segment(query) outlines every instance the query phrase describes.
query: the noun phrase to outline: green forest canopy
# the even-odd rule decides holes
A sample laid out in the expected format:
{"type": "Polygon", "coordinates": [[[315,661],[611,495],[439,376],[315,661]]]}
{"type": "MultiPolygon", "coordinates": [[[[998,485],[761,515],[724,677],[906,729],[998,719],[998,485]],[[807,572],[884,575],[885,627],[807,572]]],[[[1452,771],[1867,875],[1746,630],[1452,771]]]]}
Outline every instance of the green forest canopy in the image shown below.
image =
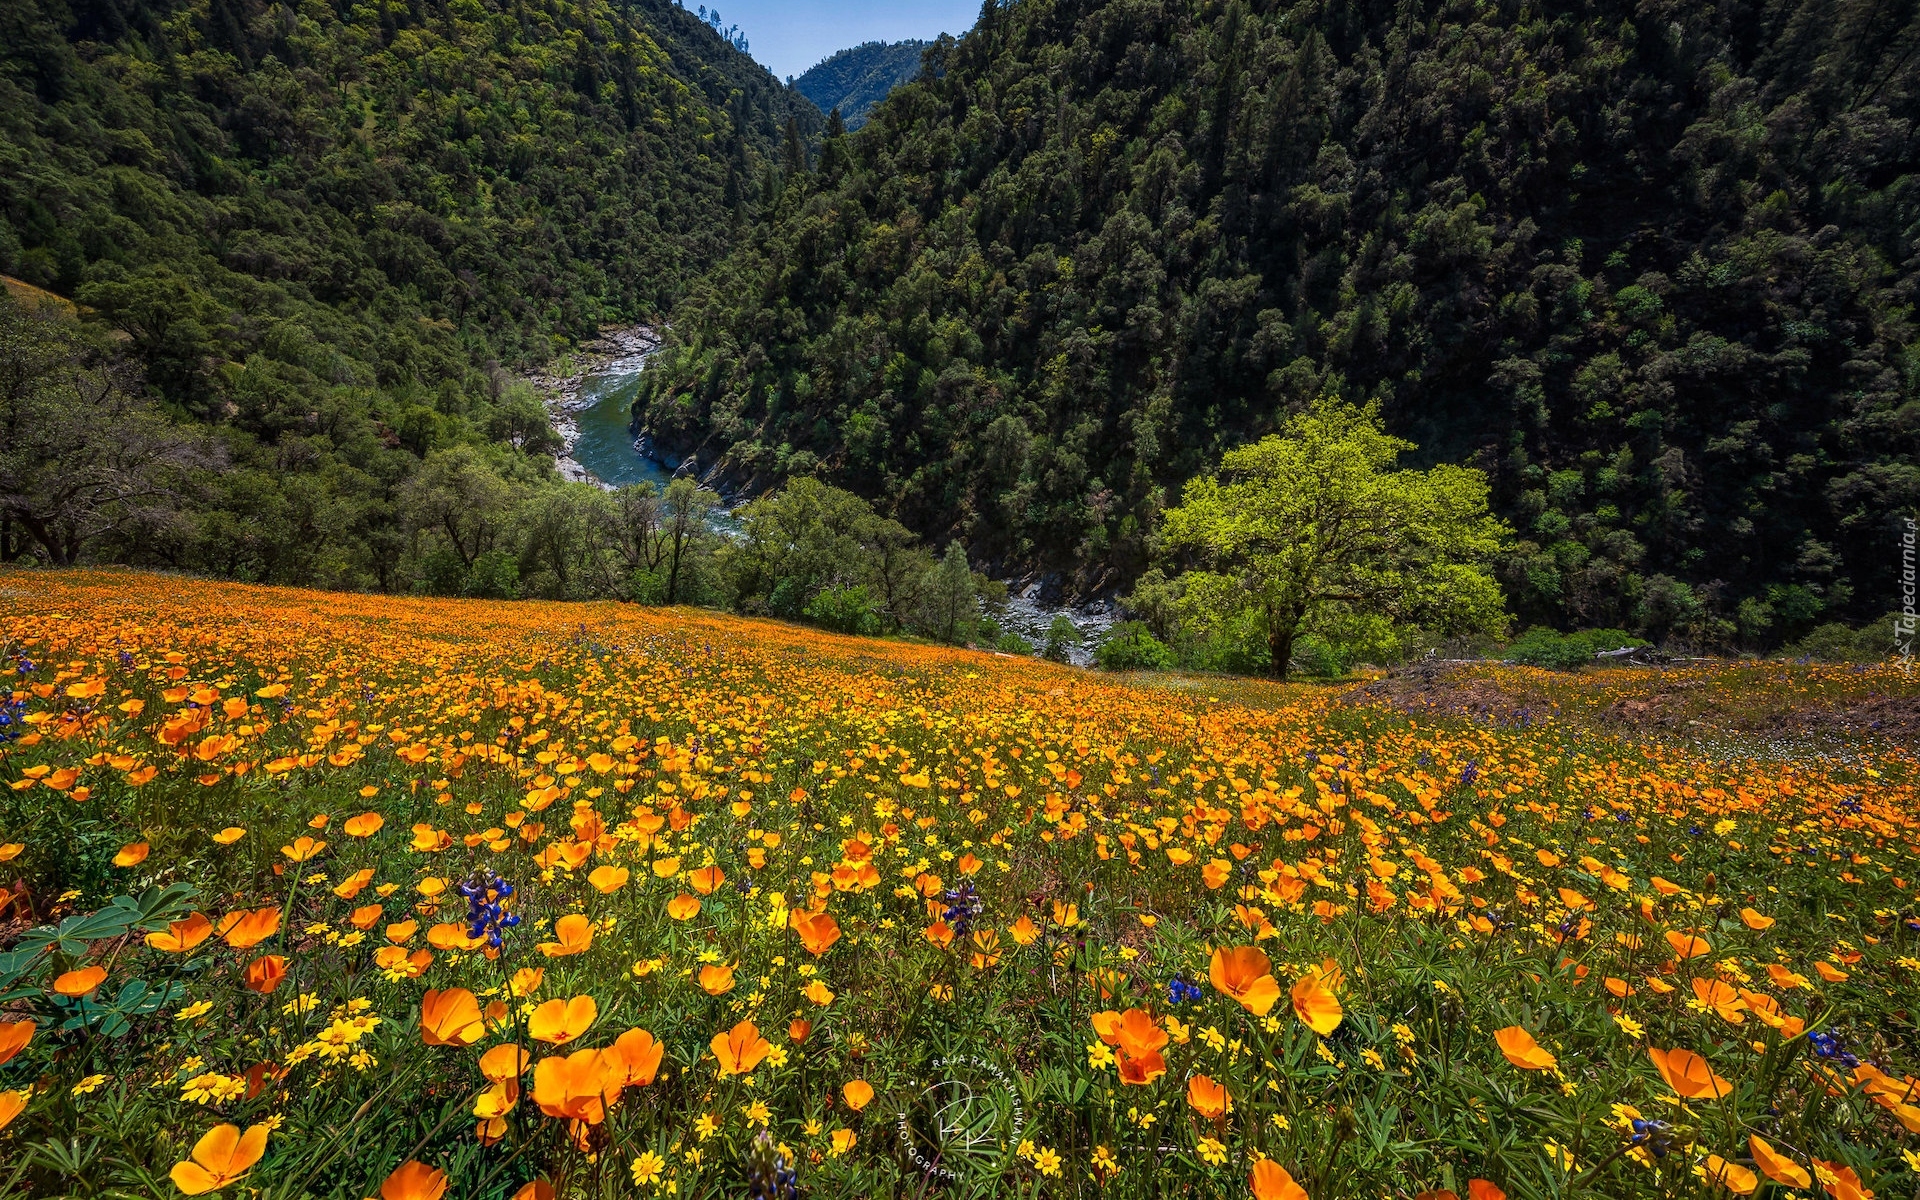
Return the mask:
{"type": "Polygon", "coordinates": [[[1059,570],[1082,592],[1124,585],[1147,564],[1162,511],[1182,484],[1322,393],[1374,402],[1426,460],[1475,464],[1490,473],[1496,509],[1521,535],[1497,569],[1522,624],[1603,625],[1771,645],[1833,615],[1874,616],[1892,605],[1897,521],[1920,502],[1920,353],[1913,323],[1920,214],[1920,21],[1915,0],[1727,0],[1639,3],[1027,0],[989,4],[971,35],[930,47],[926,70],[875,108],[866,128],[822,145],[816,174],[684,298],[637,408],[656,439],[715,458],[748,490],[811,473],[876,498],[882,509],[935,538],[958,536],[997,571],[1059,570]]]}
{"type": "Polygon", "coordinates": [[[100,545],[97,554],[277,582],[390,589],[411,586],[414,549],[397,504],[404,482],[435,452],[466,444],[488,446],[507,475],[551,476],[552,435],[537,398],[510,374],[595,333],[600,323],[661,315],[796,168],[822,118],[811,105],[670,0],[20,0],[0,7],[0,271],[78,301],[113,330],[166,410],[217,435],[220,464],[180,491],[191,518],[100,545]]]}

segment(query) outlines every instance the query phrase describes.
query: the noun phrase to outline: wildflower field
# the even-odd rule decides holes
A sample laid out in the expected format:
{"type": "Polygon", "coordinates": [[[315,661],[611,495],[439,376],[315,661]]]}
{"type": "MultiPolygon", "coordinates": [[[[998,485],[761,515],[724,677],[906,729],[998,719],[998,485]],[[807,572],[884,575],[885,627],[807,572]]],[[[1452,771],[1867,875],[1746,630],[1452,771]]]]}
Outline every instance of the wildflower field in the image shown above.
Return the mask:
{"type": "MultiPolygon", "coordinates": [[[[1655,674],[1639,668],[1579,677],[1476,667],[1476,685],[1548,697],[1524,720],[1407,711],[1358,690],[1167,676],[1111,677],[991,654],[850,638],[706,613],[605,604],[404,600],[221,585],[131,573],[5,573],[0,601],[11,695],[0,718],[0,1191],[5,1196],[345,1198],[1073,1196],[1439,1197],[1912,1196],[1920,1186],[1920,939],[1914,750],[1887,738],[1662,738],[1581,720],[1611,689],[1642,695],[1655,674]]],[[[1746,666],[1685,671],[1705,687],[1910,706],[1920,692],[1896,667],[1746,666]]]]}

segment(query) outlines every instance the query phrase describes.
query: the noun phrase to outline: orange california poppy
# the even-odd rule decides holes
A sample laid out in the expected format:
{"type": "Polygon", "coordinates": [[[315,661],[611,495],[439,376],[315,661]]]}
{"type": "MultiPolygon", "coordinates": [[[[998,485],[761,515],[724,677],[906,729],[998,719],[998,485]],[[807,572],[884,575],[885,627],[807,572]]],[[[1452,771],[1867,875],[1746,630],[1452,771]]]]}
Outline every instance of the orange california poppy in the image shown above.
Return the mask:
{"type": "Polygon", "coordinates": [[[859,1113],[874,1098],[875,1092],[870,1084],[859,1078],[845,1084],[842,1089],[842,1095],[849,1107],[859,1113]]]}
{"type": "Polygon", "coordinates": [[[1282,990],[1271,974],[1271,964],[1266,954],[1255,945],[1213,951],[1210,964],[1210,979],[1216,989],[1231,997],[1256,1016],[1265,1016],[1279,999],[1282,990]]]}
{"type": "Polygon", "coordinates": [[[1510,1063],[1524,1070],[1548,1070],[1557,1066],[1557,1057],[1539,1045],[1532,1035],[1524,1028],[1516,1025],[1496,1031],[1495,1038],[1500,1050],[1510,1063]]]}
{"type": "Polygon", "coordinates": [[[1343,1021],[1343,1008],[1333,992],[1323,984],[1320,972],[1311,968],[1292,988],[1291,999],[1294,1012],[1297,1018],[1315,1032],[1323,1036],[1333,1033],[1343,1021]]]}
{"type": "Polygon", "coordinates": [[[419,930],[419,924],[417,920],[410,918],[405,921],[387,925],[384,934],[388,941],[396,946],[404,944],[412,938],[419,930]]]}
{"type": "Polygon", "coordinates": [[[825,911],[815,912],[794,911],[789,918],[789,925],[799,934],[804,948],[813,955],[821,955],[834,945],[842,934],[836,920],[825,911]]]}
{"type": "Polygon", "coordinates": [[[548,957],[565,957],[583,953],[590,949],[593,939],[593,924],[585,915],[576,913],[561,917],[552,927],[557,941],[540,943],[538,949],[548,957]]]}
{"type": "Polygon", "coordinates": [[[223,916],[216,926],[215,932],[225,940],[230,947],[237,950],[250,949],[279,931],[281,912],[278,906],[268,906],[254,910],[237,910],[223,916]]]}
{"type": "Polygon", "coordinates": [[[175,1164],[169,1173],[172,1181],[186,1195],[199,1195],[225,1187],[247,1173],[263,1156],[270,1129],[266,1124],[253,1124],[243,1134],[236,1124],[221,1124],[208,1131],[194,1145],[189,1160],[175,1164]]]}
{"type": "Polygon", "coordinates": [[[588,876],[588,883],[602,894],[609,894],[618,890],[626,885],[630,878],[629,868],[609,865],[603,865],[594,869],[588,876]]]}
{"type": "Polygon", "coordinates": [[[700,987],[710,995],[719,996],[731,991],[735,985],[733,965],[707,964],[700,967],[697,980],[700,987]]]}
{"type": "Polygon", "coordinates": [[[1038,939],[1041,931],[1029,916],[1023,914],[1008,930],[1016,944],[1023,946],[1029,945],[1038,939]]]}
{"type": "Polygon", "coordinates": [[[11,1022],[0,1022],[0,1066],[12,1059],[30,1043],[36,1031],[36,1022],[29,1018],[11,1022]]]}
{"type": "Polygon", "coordinates": [[[1775,919],[1761,914],[1749,906],[1740,910],[1740,916],[1744,924],[1754,931],[1763,931],[1775,924],[1775,919]]]}
{"type": "Polygon", "coordinates": [[[1468,1200],[1507,1200],[1506,1192],[1491,1181],[1483,1179],[1476,1178],[1469,1180],[1468,1189],[1468,1200]]]}
{"type": "Polygon", "coordinates": [[[211,836],[216,843],[222,845],[231,845],[245,835],[247,831],[244,827],[227,827],[211,836]]]}
{"type": "Polygon", "coordinates": [[[614,1045],[603,1052],[624,1071],[623,1080],[625,1086],[649,1086],[653,1082],[664,1055],[664,1045],[645,1029],[633,1028],[621,1034],[614,1045]]]}
{"type": "Polygon", "coordinates": [[[690,894],[682,893],[670,901],[667,906],[668,915],[675,920],[688,920],[700,911],[701,905],[699,898],[690,894]]]}
{"type": "Polygon", "coordinates": [[[316,857],[325,850],[328,843],[303,835],[290,844],[281,848],[281,853],[293,863],[304,863],[316,857]]]}
{"type": "Polygon", "coordinates": [[[597,1003],[592,995],[579,995],[567,1000],[553,999],[540,1004],[528,1018],[528,1032],[534,1039],[556,1045],[572,1041],[586,1032],[597,1016],[597,1003]]]}
{"type": "Polygon", "coordinates": [[[378,904],[372,904],[355,908],[347,918],[348,922],[356,928],[363,931],[371,929],[380,919],[384,913],[383,905],[378,904]]]}
{"type": "Polygon", "coordinates": [[[1119,1079],[1124,1084],[1142,1086],[1148,1085],[1167,1072],[1167,1065],[1163,1056],[1157,1051],[1138,1056],[1130,1055],[1123,1049],[1116,1051],[1119,1079]]]}
{"type": "Polygon", "coordinates": [[[244,986],[249,990],[265,995],[273,993],[285,977],[287,960],[283,956],[268,954],[249,962],[245,970],[244,986]]]}
{"type": "Polygon", "coordinates": [[[213,934],[213,925],[205,915],[193,912],[186,918],[170,922],[166,930],[146,934],[145,941],[150,948],[170,952],[184,952],[192,949],[208,939],[213,934]]]}
{"type": "Polygon", "coordinates": [[[357,838],[366,838],[379,831],[384,825],[384,818],[380,813],[370,811],[346,819],[342,828],[347,835],[357,838]]]}
{"type": "Polygon", "coordinates": [[[1858,1175],[1852,1168],[1839,1163],[1813,1158],[1816,1177],[1832,1200],[1872,1200],[1873,1193],[1865,1188],[1858,1175]]]}
{"type": "Polygon", "coordinates": [[[1673,1091],[1684,1099],[1716,1099],[1730,1091],[1732,1085],[1726,1080],[1716,1075],[1707,1060],[1694,1052],[1682,1049],[1663,1050],[1649,1046],[1648,1053],[1664,1080],[1673,1091]]]}
{"type": "Polygon", "coordinates": [[[1678,959],[1689,959],[1710,953],[1712,948],[1705,938],[1696,935],[1670,930],[1665,933],[1665,938],[1678,959]]]}
{"type": "Polygon", "coordinates": [[[805,1042],[812,1032],[812,1023],[804,1019],[794,1019],[790,1024],[788,1030],[789,1038],[797,1044],[805,1042]]]}
{"type": "Polygon", "coordinates": [[[1690,983],[1700,1005],[1712,1011],[1731,1024],[1742,1024],[1745,1020],[1743,1010],[1746,1006],[1736,989],[1723,981],[1696,977],[1690,983]]]}
{"type": "Polygon", "coordinates": [[[726,879],[724,872],[717,866],[708,866],[692,872],[689,877],[689,881],[694,890],[702,895],[709,895],[723,885],[726,879]]]}
{"type": "Polygon", "coordinates": [[[1725,1159],[1718,1155],[1709,1155],[1697,1169],[1702,1177],[1725,1187],[1736,1195],[1745,1196],[1752,1194],[1758,1187],[1759,1179],[1755,1172],[1725,1159]]]}
{"type": "Polygon", "coordinates": [[[428,990],[422,997],[420,1031],[423,1043],[430,1046],[468,1047],[484,1036],[485,1027],[475,995],[464,987],[442,990],[428,990]]]}
{"type": "Polygon", "coordinates": [[[390,1174],[381,1185],[381,1200],[441,1200],[447,1191],[448,1181],[444,1173],[418,1161],[409,1161],[390,1174]]]}
{"type": "Polygon", "coordinates": [[[25,1088],[0,1092],[0,1130],[4,1130],[25,1108],[31,1094],[25,1088]]]}
{"type": "Polygon", "coordinates": [[[1791,1188],[1810,1189],[1813,1181],[1810,1173],[1787,1157],[1775,1150],[1771,1144],[1757,1135],[1750,1135],[1749,1148],[1756,1164],[1769,1179],[1791,1188]]]}
{"type": "Polygon", "coordinates": [[[1156,1024],[1148,1012],[1136,1008],[1127,1010],[1110,1023],[1113,1044],[1124,1053],[1136,1058],[1142,1058],[1160,1051],[1168,1043],[1169,1035],[1156,1024]]]}
{"type": "Polygon", "coordinates": [[[556,1192],[552,1185],[542,1177],[530,1181],[515,1193],[511,1200],[555,1200],[556,1192]]]}
{"type": "Polygon", "coordinates": [[[89,994],[99,987],[106,977],[107,969],[99,964],[62,973],[53,982],[53,991],[70,998],[76,998],[89,994]]]}
{"type": "Polygon", "coordinates": [[[493,1046],[479,1057],[478,1065],[484,1077],[492,1082],[499,1083],[514,1080],[524,1073],[530,1062],[530,1056],[527,1051],[511,1042],[493,1046]]]}
{"type": "Polygon", "coordinates": [[[1189,1080],[1187,1099],[1190,1106],[1204,1118],[1213,1119],[1223,1116],[1231,1107],[1231,1096],[1226,1088],[1205,1075],[1194,1075],[1189,1080]]]}
{"type": "Polygon", "coordinates": [[[1254,1200],[1308,1200],[1307,1193],[1284,1168],[1272,1160],[1260,1159],[1253,1164],[1249,1177],[1249,1187],[1254,1200]]]}
{"type": "Polygon", "coordinates": [[[616,1096],[624,1080],[624,1069],[599,1050],[582,1049],[564,1057],[552,1056],[541,1059],[534,1068],[533,1099],[545,1115],[597,1125],[603,1120],[609,1091],[616,1096]],[[616,1081],[612,1073],[620,1066],[620,1079],[616,1081]]]}
{"type": "Polygon", "coordinates": [[[340,883],[331,889],[336,896],[344,900],[354,900],[359,893],[372,880],[373,872],[371,868],[364,868],[354,872],[340,883]]]}
{"type": "Polygon", "coordinates": [[[753,1022],[744,1019],[728,1031],[714,1036],[709,1044],[719,1064],[719,1075],[724,1076],[750,1073],[772,1050],[771,1044],[762,1037],[753,1022]]]}
{"type": "Polygon", "coordinates": [[[120,868],[129,868],[145,861],[150,851],[149,843],[142,841],[127,844],[118,851],[113,860],[113,866],[120,868]]]}

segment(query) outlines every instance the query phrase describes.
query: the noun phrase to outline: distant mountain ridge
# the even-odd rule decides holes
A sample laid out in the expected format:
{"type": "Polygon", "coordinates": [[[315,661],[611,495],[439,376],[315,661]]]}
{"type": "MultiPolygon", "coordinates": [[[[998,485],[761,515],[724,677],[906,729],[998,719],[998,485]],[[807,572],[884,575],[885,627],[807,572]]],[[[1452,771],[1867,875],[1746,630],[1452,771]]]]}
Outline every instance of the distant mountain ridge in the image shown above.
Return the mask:
{"type": "Polygon", "coordinates": [[[824,113],[838,108],[847,127],[852,130],[865,123],[869,110],[898,85],[912,80],[919,72],[922,53],[930,43],[916,39],[894,43],[874,41],[837,52],[820,62],[794,81],[794,86],[824,113]]]}

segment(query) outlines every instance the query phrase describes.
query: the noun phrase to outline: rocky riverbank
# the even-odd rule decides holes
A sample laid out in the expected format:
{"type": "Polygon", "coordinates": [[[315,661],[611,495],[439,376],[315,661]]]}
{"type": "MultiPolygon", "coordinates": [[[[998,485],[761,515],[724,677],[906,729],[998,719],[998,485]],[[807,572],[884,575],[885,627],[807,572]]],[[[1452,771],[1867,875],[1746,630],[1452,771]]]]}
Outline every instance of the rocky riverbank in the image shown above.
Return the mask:
{"type": "Polygon", "coordinates": [[[603,487],[609,486],[571,456],[579,434],[576,415],[594,403],[597,398],[586,393],[586,382],[602,375],[637,373],[660,344],[659,334],[650,326],[603,327],[598,338],[557,359],[545,371],[529,375],[528,380],[540,393],[553,427],[562,440],[562,450],[556,457],[556,468],[570,481],[591,483],[603,487]]]}

